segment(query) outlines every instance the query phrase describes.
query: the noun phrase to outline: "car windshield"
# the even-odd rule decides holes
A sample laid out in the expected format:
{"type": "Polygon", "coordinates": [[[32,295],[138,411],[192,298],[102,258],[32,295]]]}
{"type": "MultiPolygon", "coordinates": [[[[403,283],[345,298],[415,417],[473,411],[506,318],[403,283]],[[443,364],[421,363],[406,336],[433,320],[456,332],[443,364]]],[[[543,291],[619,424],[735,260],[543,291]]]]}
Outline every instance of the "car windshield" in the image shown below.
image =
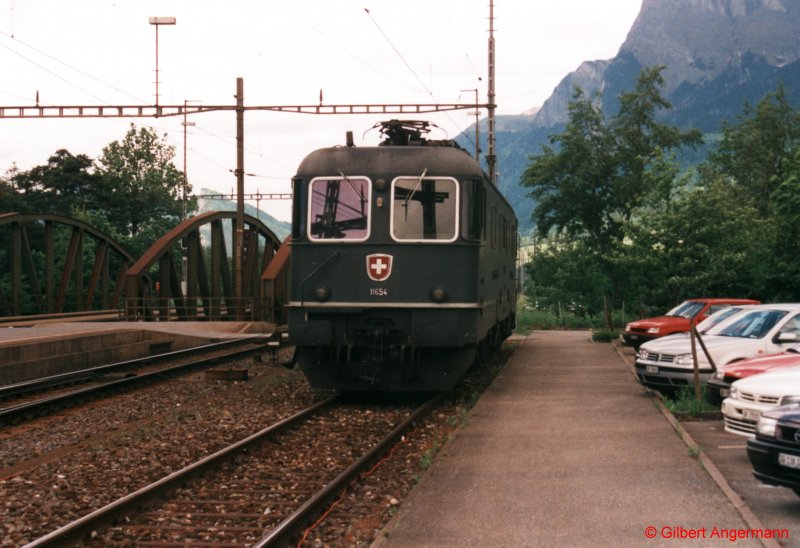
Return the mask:
{"type": "Polygon", "coordinates": [[[782,310],[755,310],[743,314],[738,318],[727,324],[713,334],[717,335],[730,337],[753,338],[760,338],[767,334],[787,312],[782,310]]]}
{"type": "Polygon", "coordinates": [[[732,306],[719,310],[701,322],[697,324],[697,330],[701,333],[705,333],[725,320],[726,320],[742,310],[741,308],[732,306]]]}
{"type": "Polygon", "coordinates": [[[666,313],[666,316],[671,316],[687,318],[687,319],[692,318],[697,315],[704,306],[704,302],[686,301],[685,302],[666,313]]]}

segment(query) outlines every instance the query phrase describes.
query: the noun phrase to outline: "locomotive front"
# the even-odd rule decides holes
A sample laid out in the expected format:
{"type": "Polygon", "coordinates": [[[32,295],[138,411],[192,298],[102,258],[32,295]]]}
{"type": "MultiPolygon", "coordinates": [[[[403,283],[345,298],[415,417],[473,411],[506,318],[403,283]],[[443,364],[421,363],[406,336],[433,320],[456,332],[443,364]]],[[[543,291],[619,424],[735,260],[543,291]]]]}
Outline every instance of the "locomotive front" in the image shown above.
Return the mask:
{"type": "Polygon", "coordinates": [[[406,123],[384,126],[385,141],[378,147],[335,147],[314,151],[303,160],[293,181],[293,215],[288,322],[290,343],[297,347],[296,360],[313,387],[351,390],[421,391],[450,389],[473,362],[477,350],[495,328],[500,315],[506,318],[514,312],[497,310],[497,299],[484,297],[496,283],[497,260],[488,265],[489,254],[484,250],[488,183],[477,162],[450,141],[428,141],[406,123]]]}

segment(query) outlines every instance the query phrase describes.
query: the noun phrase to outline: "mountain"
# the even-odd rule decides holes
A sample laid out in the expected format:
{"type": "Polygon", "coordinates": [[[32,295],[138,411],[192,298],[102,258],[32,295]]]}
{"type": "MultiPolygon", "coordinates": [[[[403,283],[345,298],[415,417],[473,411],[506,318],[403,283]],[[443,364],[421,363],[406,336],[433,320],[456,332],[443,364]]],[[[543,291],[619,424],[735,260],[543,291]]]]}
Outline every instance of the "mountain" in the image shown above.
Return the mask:
{"type": "Polygon", "coordinates": [[[567,119],[567,106],[576,85],[588,95],[599,93],[604,112],[609,115],[616,111],[618,94],[631,90],[642,68],[664,64],[665,95],[674,107],[664,114],[661,121],[684,129],[697,128],[707,133],[718,132],[723,121],[735,122],[745,102],[755,103],[782,84],[788,99],[796,105],[800,100],[800,0],[643,0],[640,12],[618,53],[613,59],[586,61],[563,79],[536,113],[498,118],[496,135],[500,188],[515,206],[522,228],[530,228],[533,203],[519,183],[530,156],[539,153],[548,136],[559,133],[567,119]]]}

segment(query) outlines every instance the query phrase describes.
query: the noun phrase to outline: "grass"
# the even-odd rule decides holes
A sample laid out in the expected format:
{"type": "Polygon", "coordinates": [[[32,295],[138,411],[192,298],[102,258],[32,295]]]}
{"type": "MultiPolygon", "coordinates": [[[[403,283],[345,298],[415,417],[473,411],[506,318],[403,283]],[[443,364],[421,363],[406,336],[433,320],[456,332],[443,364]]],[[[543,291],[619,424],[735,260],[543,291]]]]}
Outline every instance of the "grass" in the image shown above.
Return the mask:
{"type": "Polygon", "coordinates": [[[675,415],[683,416],[698,417],[707,413],[715,413],[719,412],[719,407],[706,400],[705,391],[701,391],[701,399],[698,401],[695,396],[694,386],[685,386],[671,398],[664,398],[664,405],[675,415]]]}
{"type": "Polygon", "coordinates": [[[422,470],[426,470],[432,465],[436,455],[439,450],[439,446],[437,442],[434,442],[433,446],[424,452],[420,458],[419,466],[422,470]]]}
{"type": "MultiPolygon", "coordinates": [[[[517,325],[516,332],[523,335],[527,335],[534,330],[565,329],[574,330],[593,330],[593,340],[600,342],[610,342],[619,337],[619,331],[605,329],[604,325],[605,321],[603,317],[582,316],[562,310],[538,309],[529,305],[525,297],[521,295],[517,308],[516,321],[517,325]]],[[[615,325],[623,325],[622,317],[615,317],[613,321],[615,325]]]]}

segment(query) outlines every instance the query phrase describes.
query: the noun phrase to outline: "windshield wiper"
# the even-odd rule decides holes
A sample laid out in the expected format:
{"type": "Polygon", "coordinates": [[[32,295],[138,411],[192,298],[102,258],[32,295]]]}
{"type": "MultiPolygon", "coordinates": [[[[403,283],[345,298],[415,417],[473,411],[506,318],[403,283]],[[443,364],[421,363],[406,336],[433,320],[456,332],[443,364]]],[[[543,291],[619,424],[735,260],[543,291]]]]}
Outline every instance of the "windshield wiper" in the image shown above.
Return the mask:
{"type": "Polygon", "coordinates": [[[357,189],[355,185],[349,178],[343,171],[344,170],[338,169],[339,173],[342,178],[347,182],[359,198],[361,207],[360,215],[364,216],[364,207],[366,200],[364,193],[363,187],[357,189]]]}
{"type": "Polygon", "coordinates": [[[405,221],[407,221],[407,217],[408,211],[407,207],[409,202],[421,184],[421,183],[427,172],[427,168],[424,168],[423,172],[419,177],[415,185],[409,194],[406,198],[402,205],[405,209],[405,221]]]}

